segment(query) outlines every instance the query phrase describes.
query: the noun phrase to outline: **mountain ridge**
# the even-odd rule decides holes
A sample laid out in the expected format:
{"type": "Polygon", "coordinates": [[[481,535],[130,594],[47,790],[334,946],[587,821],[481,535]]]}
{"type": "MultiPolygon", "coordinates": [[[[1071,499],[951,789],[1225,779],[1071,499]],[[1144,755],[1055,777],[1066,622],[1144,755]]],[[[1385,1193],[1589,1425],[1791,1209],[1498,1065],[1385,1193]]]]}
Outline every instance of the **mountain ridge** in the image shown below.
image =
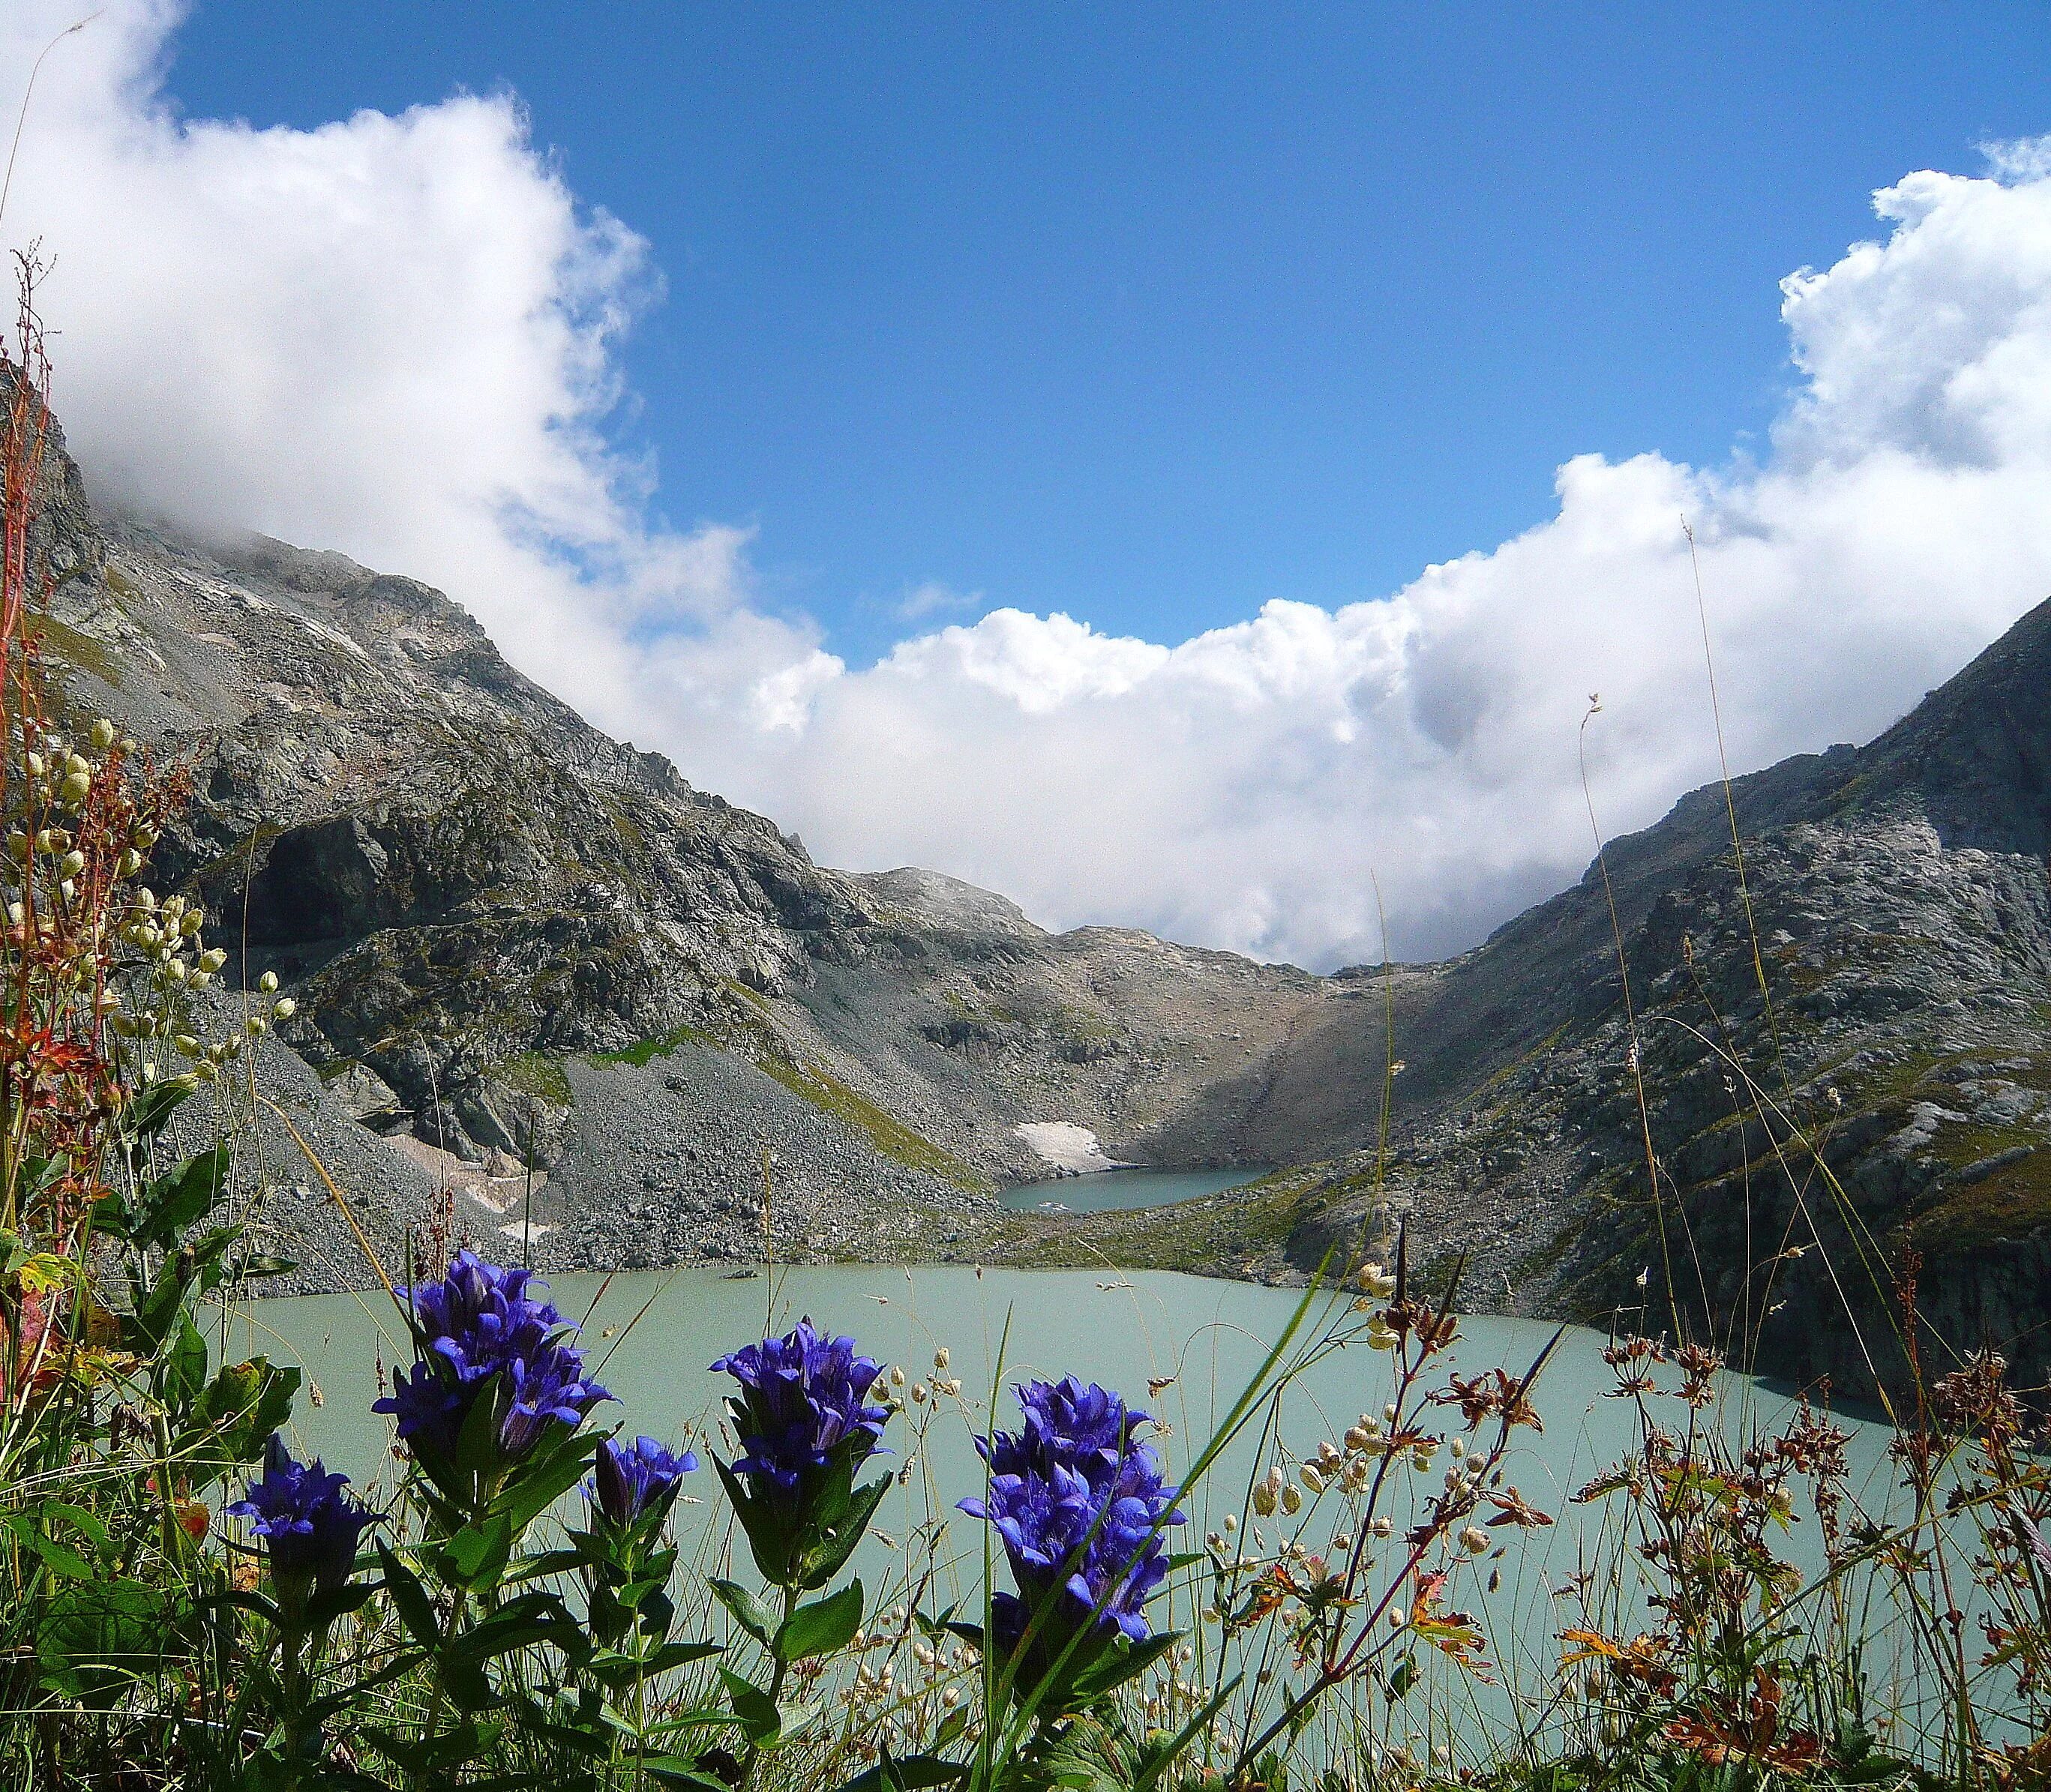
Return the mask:
{"type": "MultiPolygon", "coordinates": [[[[2044,865],[2051,814],[2051,605],[2041,607],[1873,742],[1802,756],[1685,794],[1651,827],[1607,843],[1583,877],[1450,962],[1312,974],[1108,927],[1049,933],[1002,896],[917,867],[851,875],[821,867],[771,822],[699,790],[669,760],[611,740],[510,666],[460,606],[423,584],[260,538],[208,541],[131,517],[96,517],[61,455],[47,523],[60,580],[43,641],[75,709],[107,713],[193,771],[193,808],[158,846],[154,874],[205,896],[245,979],[273,969],[299,1000],[286,1041],[319,1072],[325,1124],[375,1133],[354,1143],[377,1239],[396,1250],[429,1189],[469,1225],[516,1234],[544,1267],[609,1267],[754,1255],[1077,1259],[1113,1245],[1137,1263],[1291,1277],[1408,1224],[1420,1264],[1483,1263],[1479,1303],[1600,1319],[1631,1308],[1641,1272],[1674,1278],[1666,1318],[1717,1334],[1752,1365],[1884,1385],[1892,1266],[1921,1252],[1928,1324],[1947,1348],[2002,1341],[2036,1372],[2050,1372],[2051,933],[2044,865]],[[1290,1166],[1252,1191],[1167,1212],[1063,1224],[1002,1214],[990,1191],[1047,1168],[1026,1141],[1046,1121],[1084,1125],[1128,1160],[1290,1166]],[[1867,1263],[1865,1294],[1816,1281],[1832,1255],[1867,1263]]],[[[319,1230],[321,1201],[293,1181],[276,1224],[319,1230]]]]}

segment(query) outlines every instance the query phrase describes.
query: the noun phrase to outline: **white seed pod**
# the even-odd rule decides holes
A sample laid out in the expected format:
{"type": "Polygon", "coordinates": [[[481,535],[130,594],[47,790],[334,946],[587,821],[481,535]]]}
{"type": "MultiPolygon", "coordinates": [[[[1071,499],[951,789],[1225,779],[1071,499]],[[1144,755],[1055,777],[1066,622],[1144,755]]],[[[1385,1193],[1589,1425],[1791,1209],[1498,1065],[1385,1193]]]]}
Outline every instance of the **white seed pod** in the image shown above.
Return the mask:
{"type": "Polygon", "coordinates": [[[279,980],[275,972],[267,970],[258,979],[258,990],[263,993],[268,994],[273,993],[279,988],[279,980]]]}
{"type": "Polygon", "coordinates": [[[251,1016],[246,1023],[247,1031],[252,1037],[260,1037],[268,1029],[268,1022],[262,1016],[251,1016]]]}
{"type": "Polygon", "coordinates": [[[1385,1539],[1392,1534],[1393,1528],[1393,1520],[1387,1515],[1381,1515],[1374,1517],[1370,1522],[1369,1528],[1375,1537],[1385,1539]]]}
{"type": "Polygon", "coordinates": [[[950,1353],[948,1348],[943,1345],[938,1348],[934,1353],[933,1365],[936,1370],[944,1371],[950,1364],[950,1353]]]}
{"type": "Polygon", "coordinates": [[[133,900],[135,908],[145,912],[153,912],[158,906],[158,901],[154,892],[148,886],[139,886],[135,892],[133,900]]]}
{"type": "Polygon", "coordinates": [[[296,1013],[296,1002],[293,998],[287,997],[280,999],[274,1005],[272,1012],[275,1017],[279,1020],[290,1019],[296,1013]]]}
{"type": "Polygon", "coordinates": [[[33,778],[41,779],[48,769],[46,760],[41,753],[32,752],[27,755],[26,764],[29,775],[33,778]]]}
{"type": "Polygon", "coordinates": [[[76,888],[72,880],[68,877],[62,880],[59,887],[61,894],[67,901],[72,900],[76,895],[76,888]]]}
{"type": "Polygon", "coordinates": [[[218,948],[209,948],[201,954],[198,961],[199,967],[210,973],[218,971],[225,965],[228,955],[224,950],[218,948]]]}

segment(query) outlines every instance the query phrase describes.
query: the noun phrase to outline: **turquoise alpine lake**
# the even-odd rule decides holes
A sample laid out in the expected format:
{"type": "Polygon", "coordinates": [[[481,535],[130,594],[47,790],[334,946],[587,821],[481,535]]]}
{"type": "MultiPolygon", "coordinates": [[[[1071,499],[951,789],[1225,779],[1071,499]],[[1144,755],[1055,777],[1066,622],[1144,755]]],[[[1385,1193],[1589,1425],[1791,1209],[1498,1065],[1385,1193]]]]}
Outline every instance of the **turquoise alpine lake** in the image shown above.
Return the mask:
{"type": "Polygon", "coordinates": [[[1101,1171],[1014,1185],[1000,1192],[1002,1204],[1011,1210],[1080,1213],[1136,1209],[1170,1204],[1244,1186],[1268,1173],[1268,1165],[1211,1169],[1158,1169],[1143,1168],[1101,1171]]]}
{"type": "MultiPolygon", "coordinates": [[[[985,1545],[981,1527],[955,1509],[983,1486],[972,1438],[986,1428],[994,1386],[998,1425],[1016,1423],[1012,1384],[1069,1373],[1100,1382],[1153,1414],[1164,1429],[1154,1443],[1178,1479],[1303,1307],[1302,1292],[1170,1273],[830,1266],[738,1276],[713,1268],[553,1279],[557,1306],[583,1324],[589,1357],[619,1403],[599,1407],[595,1421],[732,1457],[719,1404],[729,1383],[706,1367],[719,1354],[804,1317],[856,1337],[865,1353],[904,1370],[906,1410],[889,1425],[878,1470],[899,1477],[856,1564],[873,1592],[904,1573],[906,1539],[928,1539],[923,1603],[936,1608],[975,1599],[985,1545]]],[[[1599,1549],[1615,1560],[1615,1516],[1606,1502],[1572,1503],[1571,1496],[1635,1446],[1638,1421],[1631,1402],[1615,1399],[1600,1333],[1570,1327],[1535,1389],[1544,1431],[1520,1431],[1504,1480],[1557,1522],[1538,1529],[1491,1532],[1507,1549],[1462,1574],[1453,1591],[1482,1618],[1495,1658],[1514,1682],[1554,1671],[1574,1607],[1558,1591],[1599,1549]]],[[[352,1475],[376,1502],[390,1499],[400,1474],[385,1419],[369,1411],[395,1366],[412,1360],[406,1331],[390,1299],[381,1292],[283,1298],[237,1305],[221,1343],[231,1357],[260,1354],[302,1366],[310,1380],[293,1421],[297,1447],[352,1475]]],[[[1298,1463],[1391,1398],[1391,1357],[1357,1343],[1314,1363],[1271,1414],[1264,1409],[1183,1503],[1190,1520],[1174,1547],[1200,1549],[1205,1533],[1246,1513],[1252,1486],[1279,1456],[1298,1463]]],[[[1553,1335],[1553,1325],[1524,1319],[1466,1318],[1447,1366],[1467,1376],[1498,1366],[1522,1375],[1553,1335]]],[[[678,1515],[686,1560],[731,1562],[725,1508],[708,1466],[678,1515]]],[[[1850,1491],[1871,1512],[1889,1504],[1889,1431],[1877,1424],[1841,1417],[1852,1439],[1850,1491]]],[[[1792,1411],[1792,1396],[1748,1377],[1725,1374],[1719,1407],[1726,1426],[1771,1428],[1792,1411]]],[[[1317,1552],[1346,1521],[1336,1493],[1307,1497],[1290,1531],[1317,1552]]],[[[1406,1475],[1389,1512],[1398,1537],[1439,1485],[1438,1474],[1406,1475]]],[[[1815,1515],[1799,1507],[1783,1549],[1811,1575],[1822,1562],[1815,1515]]],[[[1299,1341],[1342,1312],[1346,1297],[1321,1294],[1302,1318],[1299,1341]]],[[[1276,1522],[1248,1517],[1241,1534],[1274,1547],[1276,1522]]],[[[1164,1599],[1155,1621],[1186,1626],[1193,1614],[1164,1599]]],[[[1660,1400],[1666,1423],[1686,1420],[1679,1401],[1660,1400]]],[[[1457,1415],[1439,1407],[1432,1422],[1457,1430],[1457,1415]]],[[[1866,1669],[1884,1685],[1887,1665],[1869,1658],[1866,1669]]]]}

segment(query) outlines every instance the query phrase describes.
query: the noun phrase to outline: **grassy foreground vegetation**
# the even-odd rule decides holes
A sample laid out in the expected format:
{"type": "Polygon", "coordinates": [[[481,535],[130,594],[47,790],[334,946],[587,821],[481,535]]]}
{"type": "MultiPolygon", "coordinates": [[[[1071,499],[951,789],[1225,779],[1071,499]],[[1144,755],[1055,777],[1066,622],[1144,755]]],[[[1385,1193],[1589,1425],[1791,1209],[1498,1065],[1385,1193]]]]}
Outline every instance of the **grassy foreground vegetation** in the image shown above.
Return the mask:
{"type": "MultiPolygon", "coordinates": [[[[57,715],[38,674],[45,373],[26,270],[0,446],[0,796],[7,923],[0,933],[0,1767],[10,1786],[879,1788],[1502,1788],[1502,1792],[2051,1785],[2051,1501],[2039,1422],[1990,1356],[1930,1376],[1897,1411],[1887,1498],[1869,1508],[1850,1483],[1843,1431],[1807,1401],[1771,1427],[1729,1396],[1717,1341],[1656,1332],[1659,1289],[1608,1346],[1611,1397],[1634,1418],[1631,1446],[1570,1492],[1585,1514],[1576,1569],[1552,1594],[1543,1660],[1481,1615],[1527,1536],[1559,1522],[1510,1478],[1520,1435],[1545,1423],[1548,1357],[1456,1373],[1460,1273],[1413,1276],[1402,1240],[1364,1240],[1312,1288],[1244,1387],[1217,1390],[1216,1435],[1180,1441],[1174,1479],[1139,1394],[1059,1382],[965,1390],[947,1360],[886,1368],[830,1330],[735,1340],[725,1417],[693,1439],[633,1436],[571,1322],[525,1272],[459,1253],[403,1267],[367,1261],[416,1348],[385,1400],[404,1476],[381,1509],[284,1443],[301,1377],[263,1358],[223,1361],[232,1313],[283,1267],[244,1240],[253,1172],[237,1150],[261,1096],[248,1044],[291,1005],[260,982],[234,1030],[209,1038],[195,999],[226,967],[198,908],[146,886],[147,853],[185,792],[103,720],[57,715]],[[1306,1423],[1287,1396],[1312,1368],[1342,1357],[1356,1376],[1360,1410],[1306,1423]],[[974,1429],[986,1471],[970,1486],[937,1485],[927,1443],[950,1425],[974,1429]],[[924,1490],[923,1521],[884,1539],[871,1522],[890,1483],[924,1490]],[[205,1150],[173,1151],[173,1116],[203,1095],[220,1122],[205,1150]],[[713,1508],[679,1548],[675,1509],[688,1492],[713,1508]],[[866,1536],[887,1565],[868,1587],[850,1565],[866,1536]],[[1226,1446],[1257,1466],[1227,1482],[1226,1446]]],[[[1248,1243],[1294,1220],[1285,1177],[1250,1197],[1248,1243]]],[[[1896,1277],[1912,1341],[1913,1263],[1896,1277]]]]}

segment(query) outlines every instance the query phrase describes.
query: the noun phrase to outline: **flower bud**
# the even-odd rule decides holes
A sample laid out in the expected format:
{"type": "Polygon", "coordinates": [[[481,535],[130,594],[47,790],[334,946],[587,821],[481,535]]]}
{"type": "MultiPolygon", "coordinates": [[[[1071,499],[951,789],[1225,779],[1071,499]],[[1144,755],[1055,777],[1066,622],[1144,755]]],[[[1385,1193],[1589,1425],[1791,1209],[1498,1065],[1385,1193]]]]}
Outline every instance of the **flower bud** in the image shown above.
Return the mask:
{"type": "Polygon", "coordinates": [[[1293,1516],[1300,1510],[1303,1501],[1303,1493],[1294,1484],[1284,1486],[1279,1498],[1284,1515],[1293,1516]]]}
{"type": "Polygon", "coordinates": [[[210,948],[199,955],[198,964],[201,969],[209,973],[219,970],[226,962],[227,955],[224,950],[218,948],[210,948]]]}
{"type": "Polygon", "coordinates": [[[268,1030],[268,1021],[261,1016],[251,1016],[246,1023],[247,1029],[252,1037],[259,1037],[268,1030]]]}
{"type": "Polygon", "coordinates": [[[1385,1298],[1395,1291],[1395,1278],[1378,1262],[1369,1261],[1362,1264],[1358,1274],[1358,1282],[1363,1293],[1377,1298],[1385,1298]]]}
{"type": "Polygon", "coordinates": [[[279,1000],[274,1005],[272,1013],[275,1017],[279,1020],[288,1020],[296,1013],[296,1002],[293,998],[287,997],[279,1000]]]}
{"type": "Polygon", "coordinates": [[[258,979],[258,987],[260,992],[268,994],[275,992],[279,988],[279,980],[275,972],[267,970],[258,979]]]}

